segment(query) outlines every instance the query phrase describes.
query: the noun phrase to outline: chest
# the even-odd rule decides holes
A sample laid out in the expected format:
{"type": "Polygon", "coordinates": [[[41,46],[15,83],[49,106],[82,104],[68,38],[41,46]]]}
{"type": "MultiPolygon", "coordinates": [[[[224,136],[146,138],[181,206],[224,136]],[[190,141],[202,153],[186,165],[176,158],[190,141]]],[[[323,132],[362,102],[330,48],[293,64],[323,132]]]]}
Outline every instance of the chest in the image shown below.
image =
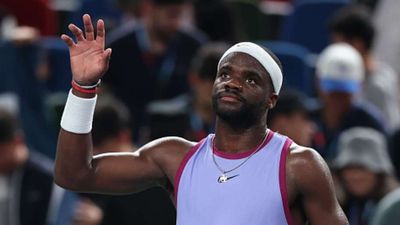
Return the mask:
{"type": "Polygon", "coordinates": [[[182,222],[190,218],[197,218],[198,224],[269,224],[269,222],[274,221],[272,224],[286,224],[283,201],[280,162],[282,143],[269,143],[266,148],[261,150],[248,159],[226,159],[222,157],[213,156],[211,151],[207,147],[197,154],[189,161],[184,170],[180,181],[177,201],[178,221],[182,221],[181,224],[185,224],[190,221],[182,222]],[[226,182],[217,182],[222,173],[218,166],[224,171],[233,171],[225,173],[226,177],[226,182]]]}

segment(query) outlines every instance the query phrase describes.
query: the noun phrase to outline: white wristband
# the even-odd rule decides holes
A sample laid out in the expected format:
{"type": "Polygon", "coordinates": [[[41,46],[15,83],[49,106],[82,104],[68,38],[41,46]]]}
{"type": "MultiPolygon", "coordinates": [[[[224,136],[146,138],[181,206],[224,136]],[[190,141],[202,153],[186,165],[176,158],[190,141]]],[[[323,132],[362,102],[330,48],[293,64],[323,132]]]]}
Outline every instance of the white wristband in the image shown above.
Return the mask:
{"type": "Polygon", "coordinates": [[[69,132],[79,134],[86,134],[91,132],[94,112],[96,104],[97,96],[90,98],[82,98],[74,95],[71,90],[69,93],[64,109],[60,124],[63,129],[69,132]]]}

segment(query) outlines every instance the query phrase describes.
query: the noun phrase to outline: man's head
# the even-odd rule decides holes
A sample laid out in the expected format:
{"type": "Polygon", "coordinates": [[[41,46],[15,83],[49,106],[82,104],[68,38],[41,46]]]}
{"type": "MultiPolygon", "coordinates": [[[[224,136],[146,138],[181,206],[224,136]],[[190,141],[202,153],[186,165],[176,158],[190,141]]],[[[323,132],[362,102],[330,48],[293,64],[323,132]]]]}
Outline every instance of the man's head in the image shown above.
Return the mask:
{"type": "Polygon", "coordinates": [[[130,125],[130,115],[128,110],[124,104],[112,96],[108,95],[103,95],[98,99],[93,120],[93,127],[92,132],[93,144],[96,150],[96,154],[103,153],[103,149],[109,151],[113,150],[116,151],[122,151],[121,146],[131,145],[131,133],[129,129],[130,125]]]}
{"type": "Polygon", "coordinates": [[[218,63],[220,59],[223,54],[229,47],[226,43],[219,42],[217,43],[210,43],[203,46],[201,48],[196,55],[193,60],[190,69],[189,80],[194,97],[198,104],[202,107],[206,107],[211,108],[212,106],[211,98],[213,85],[215,80],[216,73],[215,68],[217,68],[218,63]]]}
{"type": "Polygon", "coordinates": [[[276,103],[280,89],[282,85],[282,75],[280,62],[273,53],[253,43],[247,42],[243,42],[235,45],[228,49],[221,58],[218,65],[218,70],[213,90],[213,107],[220,119],[226,121],[235,126],[245,128],[260,122],[266,123],[266,114],[267,110],[273,108],[276,103]]]}
{"type": "Polygon", "coordinates": [[[152,12],[150,16],[151,20],[151,25],[153,30],[160,39],[167,41],[174,37],[179,29],[182,25],[183,21],[183,16],[186,8],[186,4],[187,0],[153,0],[153,8],[152,12]]]}
{"type": "Polygon", "coordinates": [[[0,108],[0,174],[2,174],[10,172],[24,163],[27,159],[28,155],[28,151],[23,141],[22,135],[20,131],[17,119],[13,114],[5,109],[0,108]]]}
{"type": "Polygon", "coordinates": [[[276,131],[289,137],[294,140],[298,144],[305,146],[311,146],[312,138],[315,132],[315,126],[309,117],[308,108],[306,102],[306,96],[298,92],[294,91],[288,91],[281,94],[279,100],[274,108],[269,112],[268,119],[268,127],[272,130],[276,131]]]}
{"type": "Polygon", "coordinates": [[[340,106],[344,104],[350,104],[354,95],[360,91],[362,83],[364,79],[364,68],[361,56],[353,47],[345,43],[336,43],[329,46],[321,53],[317,61],[316,70],[319,91],[321,99],[323,100],[325,105],[335,105],[340,106]]]}
{"type": "Polygon", "coordinates": [[[339,137],[338,148],[339,151],[337,156],[333,162],[333,167],[338,173],[347,192],[358,198],[365,198],[370,196],[379,189],[384,177],[393,174],[393,167],[387,152],[387,146],[385,136],[374,129],[362,127],[355,127],[343,132],[339,137]]]}
{"type": "Polygon", "coordinates": [[[374,39],[375,30],[371,18],[371,14],[366,6],[359,5],[351,5],[353,6],[346,7],[340,10],[332,19],[330,23],[330,30],[333,43],[334,42],[344,42],[348,43],[358,50],[363,56],[366,53],[371,49],[374,39]]]}

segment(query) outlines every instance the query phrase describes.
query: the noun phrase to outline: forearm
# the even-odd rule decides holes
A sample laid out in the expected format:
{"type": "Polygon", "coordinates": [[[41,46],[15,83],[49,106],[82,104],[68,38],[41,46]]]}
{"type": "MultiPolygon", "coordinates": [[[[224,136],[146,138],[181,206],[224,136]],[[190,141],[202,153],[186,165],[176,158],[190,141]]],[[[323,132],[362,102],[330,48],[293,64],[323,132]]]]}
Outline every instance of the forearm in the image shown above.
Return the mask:
{"type": "Polygon", "coordinates": [[[55,182],[59,185],[66,188],[71,189],[79,189],[79,186],[84,185],[81,183],[88,179],[92,169],[91,163],[92,157],[92,145],[91,138],[90,134],[77,134],[71,133],[61,129],[59,135],[56,158],[55,163],[55,182]]]}
{"type": "Polygon", "coordinates": [[[62,119],[58,142],[55,169],[55,181],[61,186],[72,189],[79,189],[87,183],[89,183],[89,179],[93,169],[91,165],[92,157],[92,142],[90,133],[95,101],[94,94],[86,94],[77,92],[72,89],[72,94],[69,95],[62,119]]]}

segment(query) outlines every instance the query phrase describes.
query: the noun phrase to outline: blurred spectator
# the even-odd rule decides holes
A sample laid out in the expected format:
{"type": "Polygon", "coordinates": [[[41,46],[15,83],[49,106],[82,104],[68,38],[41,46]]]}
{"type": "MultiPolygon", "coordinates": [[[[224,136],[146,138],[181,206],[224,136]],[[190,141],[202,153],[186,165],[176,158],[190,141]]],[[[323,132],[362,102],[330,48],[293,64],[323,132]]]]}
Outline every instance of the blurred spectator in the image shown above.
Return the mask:
{"type": "Polygon", "coordinates": [[[57,26],[58,30],[57,29],[57,34],[60,34],[68,32],[66,29],[68,26],[71,15],[79,10],[81,6],[82,0],[51,0],[50,5],[51,9],[55,10],[57,14],[58,22],[57,26]]]}
{"type": "MultiPolygon", "coordinates": [[[[108,47],[113,48],[113,53],[108,71],[104,78],[104,83],[108,85],[116,96],[127,105],[135,120],[135,126],[132,126],[134,138],[137,140],[138,129],[145,125],[145,111],[150,115],[150,119],[156,117],[162,121],[168,121],[174,116],[181,114],[184,109],[179,96],[188,92],[187,75],[189,65],[197,49],[205,40],[204,35],[195,30],[186,30],[182,28],[183,17],[186,7],[186,0],[154,0],[151,11],[148,16],[144,18],[142,22],[117,28],[109,37],[108,47]],[[177,107],[168,107],[176,103],[177,107]]],[[[175,134],[171,131],[170,135],[175,134]]]]}
{"type": "Polygon", "coordinates": [[[383,197],[379,202],[376,207],[375,212],[371,220],[370,225],[398,225],[399,221],[400,209],[400,188],[396,188],[396,190],[392,191],[383,197]]]}
{"type": "Polygon", "coordinates": [[[343,43],[329,45],[321,54],[318,60],[316,68],[318,87],[318,93],[322,103],[321,108],[313,112],[313,118],[317,125],[318,130],[314,138],[314,147],[328,160],[335,156],[336,152],[336,141],[339,134],[346,129],[356,126],[370,127],[385,133],[385,128],[380,111],[376,110],[373,106],[364,102],[355,101],[355,98],[361,89],[364,78],[364,71],[360,54],[354,48],[347,44],[343,43]]]}
{"type": "Polygon", "coordinates": [[[126,21],[138,21],[142,20],[150,15],[152,8],[153,5],[152,0],[116,0],[118,7],[122,12],[124,17],[123,20],[126,21]]]}
{"type": "Polygon", "coordinates": [[[209,133],[214,131],[215,115],[212,104],[212,89],[216,75],[216,70],[219,60],[225,51],[229,48],[228,44],[221,42],[211,42],[201,47],[191,64],[189,75],[189,80],[191,91],[190,107],[188,115],[189,119],[189,128],[185,135],[189,140],[198,141],[206,137],[209,133]]]}
{"type": "Polygon", "coordinates": [[[331,22],[330,27],[333,42],[345,42],[353,46],[361,55],[363,60],[365,73],[365,80],[363,85],[363,89],[361,93],[361,98],[373,104],[383,112],[390,133],[400,126],[400,103],[399,80],[397,75],[390,66],[376,59],[372,52],[372,46],[374,41],[375,33],[371,18],[371,14],[366,7],[359,5],[352,5],[341,10],[334,16],[331,22]]]}
{"type": "Polygon", "coordinates": [[[24,141],[22,133],[19,129],[18,123],[16,117],[2,107],[0,110],[0,224],[9,225],[50,225],[52,216],[50,212],[55,206],[52,198],[54,189],[52,173],[53,167],[51,161],[33,150],[29,150],[24,141]]]}
{"type": "Polygon", "coordinates": [[[39,31],[39,30],[33,27],[27,26],[19,26],[17,20],[14,15],[10,14],[6,9],[2,8],[1,3],[0,6],[0,40],[11,41],[18,44],[29,44],[34,42],[38,40],[40,36],[39,31]]]}
{"type": "Polygon", "coordinates": [[[94,154],[99,154],[111,151],[124,152],[132,152],[138,148],[132,143],[130,127],[131,119],[129,111],[125,105],[113,96],[109,94],[105,94],[100,96],[96,109],[94,117],[92,136],[94,148],[94,154]]]}
{"type": "MultiPolygon", "coordinates": [[[[76,208],[73,221],[75,225],[116,225],[114,224],[123,225],[141,224],[146,225],[175,224],[175,209],[166,191],[160,188],[153,188],[143,192],[121,196],[115,196],[95,194],[83,194],[87,198],[79,202],[76,208]]],[[[133,152],[137,149],[131,140],[131,134],[129,126],[130,117],[129,112],[125,105],[110,95],[101,95],[95,110],[92,134],[94,148],[93,150],[96,155],[112,151],[121,153],[126,152],[133,152]]]]}
{"type": "Polygon", "coordinates": [[[378,58],[389,64],[393,67],[398,75],[400,74],[400,33],[400,29],[398,29],[398,20],[399,16],[398,13],[400,9],[400,1],[396,0],[380,0],[378,4],[375,12],[373,18],[374,24],[376,28],[376,38],[373,47],[373,51],[378,58]]]}
{"type": "Polygon", "coordinates": [[[364,225],[369,223],[374,212],[374,209],[377,203],[387,194],[399,187],[397,180],[393,177],[393,167],[390,161],[387,151],[386,137],[374,129],[362,127],[355,127],[343,132],[339,139],[339,151],[338,155],[333,162],[333,166],[343,187],[345,194],[345,198],[343,202],[343,208],[348,218],[351,225],[364,225]]]}
{"type": "Polygon", "coordinates": [[[281,94],[277,103],[273,109],[269,113],[268,118],[268,127],[272,130],[289,137],[295,142],[300,145],[304,146],[311,147],[312,143],[312,139],[315,133],[315,125],[311,120],[309,116],[309,110],[306,101],[306,96],[305,96],[299,92],[293,91],[286,91],[281,94]]]}
{"type": "Polygon", "coordinates": [[[15,17],[19,26],[26,26],[35,28],[39,30],[40,35],[44,36],[55,35],[57,31],[57,16],[55,12],[51,9],[50,4],[50,0],[2,0],[0,3],[0,7],[7,12],[15,17]]]}

